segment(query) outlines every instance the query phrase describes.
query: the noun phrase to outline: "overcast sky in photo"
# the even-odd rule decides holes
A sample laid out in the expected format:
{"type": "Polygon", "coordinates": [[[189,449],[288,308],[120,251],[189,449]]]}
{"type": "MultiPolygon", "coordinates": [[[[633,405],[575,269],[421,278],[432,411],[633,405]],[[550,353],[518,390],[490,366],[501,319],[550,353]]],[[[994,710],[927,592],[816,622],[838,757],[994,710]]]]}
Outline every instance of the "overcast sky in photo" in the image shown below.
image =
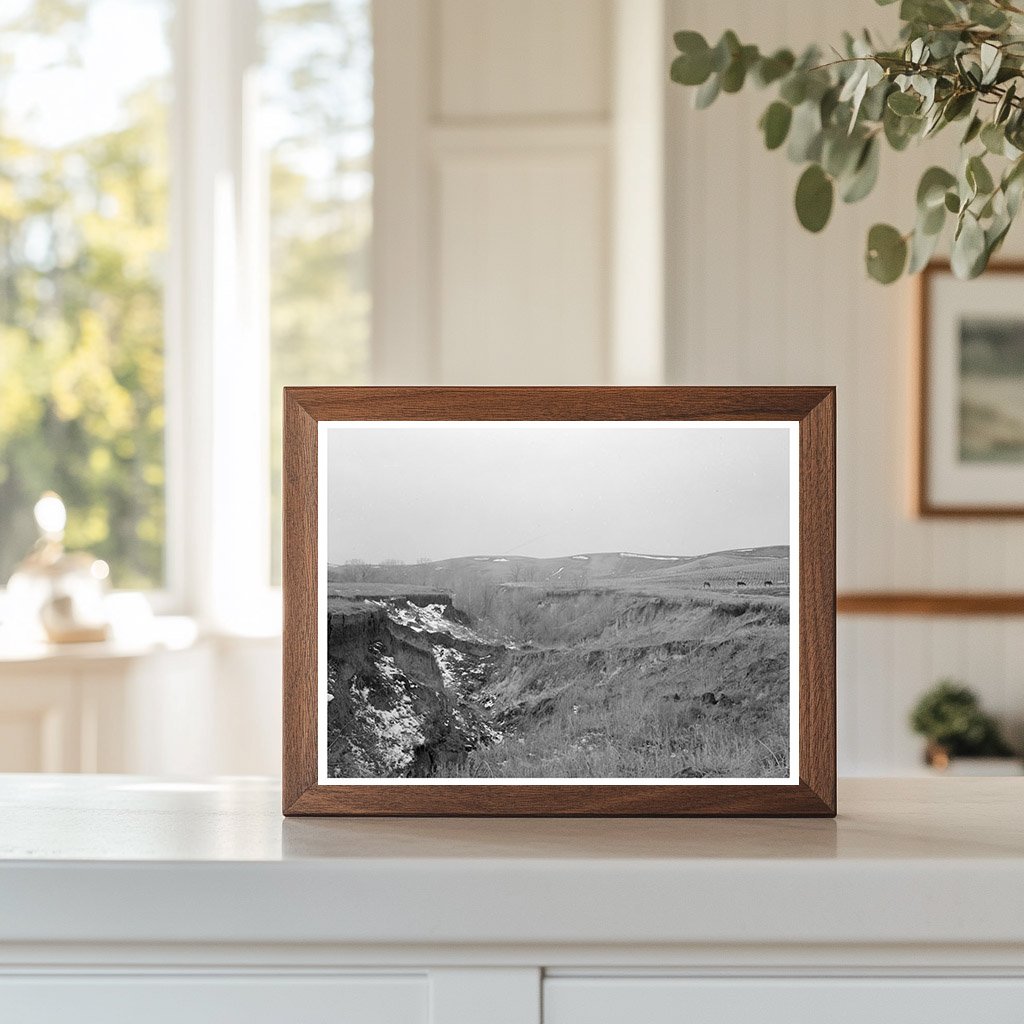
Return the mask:
{"type": "Polygon", "coordinates": [[[475,555],[521,555],[544,557],[607,551],[670,555],[692,555],[733,548],[789,543],[789,431],[784,425],[733,428],[680,425],[649,427],[538,425],[519,426],[414,424],[397,426],[336,426],[327,429],[328,561],[337,564],[356,558],[377,564],[387,558],[407,562],[475,555]]]}

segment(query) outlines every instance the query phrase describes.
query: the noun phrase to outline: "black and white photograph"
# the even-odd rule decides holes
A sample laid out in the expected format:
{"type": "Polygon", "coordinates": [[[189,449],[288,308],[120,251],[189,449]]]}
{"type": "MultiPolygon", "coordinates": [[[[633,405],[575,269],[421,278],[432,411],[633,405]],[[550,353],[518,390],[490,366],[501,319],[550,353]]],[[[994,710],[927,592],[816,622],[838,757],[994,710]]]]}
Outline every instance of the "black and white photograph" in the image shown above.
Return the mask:
{"type": "Polygon", "coordinates": [[[384,423],[321,424],[321,607],[324,620],[320,650],[321,780],[545,780],[788,781],[795,773],[791,714],[796,675],[791,603],[795,426],[776,423],[384,423]]]}
{"type": "Polygon", "coordinates": [[[960,459],[965,462],[1024,463],[1024,319],[966,316],[960,321],[960,459]]]}
{"type": "Polygon", "coordinates": [[[945,264],[930,264],[922,278],[919,338],[918,512],[924,516],[1024,516],[1024,321],[1019,308],[1024,267],[1014,263],[993,264],[983,279],[960,281],[945,264]]]}

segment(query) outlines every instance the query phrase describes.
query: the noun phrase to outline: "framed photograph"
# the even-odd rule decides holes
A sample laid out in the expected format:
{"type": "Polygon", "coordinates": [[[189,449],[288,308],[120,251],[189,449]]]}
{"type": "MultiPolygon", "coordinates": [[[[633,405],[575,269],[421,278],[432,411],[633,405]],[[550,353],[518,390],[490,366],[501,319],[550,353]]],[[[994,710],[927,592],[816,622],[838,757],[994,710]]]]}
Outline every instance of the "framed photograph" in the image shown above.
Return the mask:
{"type": "Polygon", "coordinates": [[[823,388],[288,388],[284,404],[284,812],[291,815],[666,816],[689,815],[835,815],[835,390],[823,388]]]}
{"type": "Polygon", "coordinates": [[[916,509],[920,516],[1024,516],[1024,264],[991,264],[982,277],[969,281],[958,281],[946,263],[934,263],[921,274],[919,300],[919,386],[916,509]]]}

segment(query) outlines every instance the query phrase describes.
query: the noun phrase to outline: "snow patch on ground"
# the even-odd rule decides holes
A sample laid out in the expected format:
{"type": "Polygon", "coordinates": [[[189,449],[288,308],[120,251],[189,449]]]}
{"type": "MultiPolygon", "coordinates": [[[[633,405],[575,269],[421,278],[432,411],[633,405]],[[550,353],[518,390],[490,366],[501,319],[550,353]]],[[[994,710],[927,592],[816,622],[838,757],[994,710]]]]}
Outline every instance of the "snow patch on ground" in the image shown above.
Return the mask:
{"type": "Polygon", "coordinates": [[[437,643],[431,647],[434,659],[442,678],[445,690],[452,699],[451,714],[459,727],[470,732],[475,730],[479,742],[488,744],[500,741],[502,734],[487,721],[485,716],[475,713],[467,720],[466,711],[474,707],[489,710],[493,705],[494,701],[473,690],[483,682],[487,663],[477,659],[470,659],[461,651],[437,643]]]}
{"type": "Polygon", "coordinates": [[[573,560],[589,560],[589,555],[575,555],[570,557],[573,560]]]}
{"type": "Polygon", "coordinates": [[[633,553],[620,553],[620,557],[627,558],[637,558],[649,560],[670,561],[677,561],[677,556],[657,556],[645,554],[633,553]]]}
{"type": "Polygon", "coordinates": [[[465,660],[464,654],[456,649],[434,644],[431,649],[446,689],[454,691],[459,690],[462,679],[460,667],[465,660]]]}
{"type": "Polygon", "coordinates": [[[443,634],[463,641],[486,644],[490,642],[470,628],[448,618],[446,614],[446,605],[435,603],[422,606],[406,601],[401,603],[393,602],[383,603],[387,614],[392,621],[419,633],[443,634]]]}
{"type": "MultiPolygon", "coordinates": [[[[349,698],[354,719],[360,723],[360,731],[375,737],[375,751],[372,759],[358,743],[352,743],[351,752],[357,775],[366,777],[381,774],[390,777],[402,775],[414,759],[414,752],[425,740],[408,691],[409,680],[390,656],[384,655],[378,644],[371,648],[377,670],[386,684],[372,697],[369,685],[360,686],[354,676],[349,688],[349,698]]],[[[334,689],[337,683],[332,667],[328,675],[329,686],[334,689]]]]}

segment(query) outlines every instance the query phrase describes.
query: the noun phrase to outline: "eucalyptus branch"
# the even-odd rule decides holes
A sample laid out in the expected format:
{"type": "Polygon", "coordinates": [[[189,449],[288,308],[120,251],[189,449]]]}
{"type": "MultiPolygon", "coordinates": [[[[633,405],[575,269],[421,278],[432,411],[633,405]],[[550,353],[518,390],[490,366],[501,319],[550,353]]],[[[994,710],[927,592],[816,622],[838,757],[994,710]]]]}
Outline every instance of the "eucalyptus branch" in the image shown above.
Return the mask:
{"type": "MultiPolygon", "coordinates": [[[[1024,27],[1014,16],[1024,17],[1024,10],[1008,0],[901,0],[899,45],[889,50],[876,48],[867,33],[856,39],[847,33],[843,48],[831,48],[837,59],[824,62],[814,46],[798,58],[788,49],[765,55],[727,30],[713,47],[699,33],[683,31],[674,36],[679,54],[673,62],[670,76],[680,84],[697,87],[696,106],[709,107],[721,93],[739,92],[749,81],[777,92],[758,122],[768,150],[784,147],[790,160],[804,166],[794,197],[799,223],[812,232],[823,230],[831,216],[837,194],[846,203],[861,201],[874,189],[880,170],[879,152],[884,143],[899,152],[959,121],[964,125],[960,161],[956,168],[930,167],[917,188],[915,225],[907,232],[879,223],[869,230],[865,264],[870,275],[884,284],[923,268],[932,257],[948,221],[953,220],[952,266],[961,278],[979,275],[1001,245],[1022,204],[1024,185],[1024,27]]],[[[885,7],[895,0],[875,0],[885,7]]]]}

